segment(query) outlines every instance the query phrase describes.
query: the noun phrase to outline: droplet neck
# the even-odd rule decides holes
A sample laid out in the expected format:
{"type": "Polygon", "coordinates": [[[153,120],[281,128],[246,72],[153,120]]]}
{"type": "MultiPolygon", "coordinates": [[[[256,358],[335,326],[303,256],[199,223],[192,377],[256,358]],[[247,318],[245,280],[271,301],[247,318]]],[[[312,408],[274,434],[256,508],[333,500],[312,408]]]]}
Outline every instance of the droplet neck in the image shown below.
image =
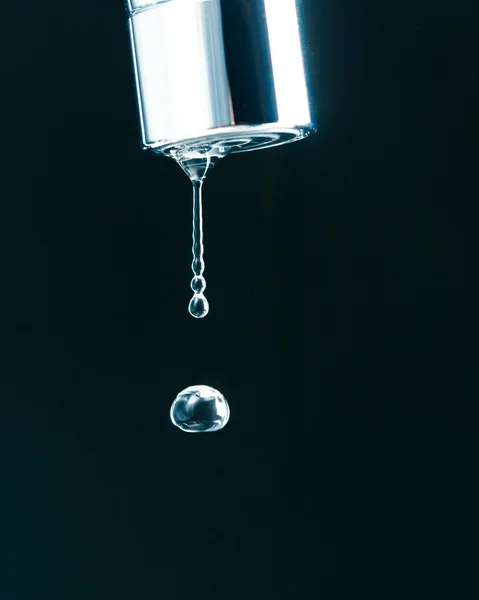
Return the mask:
{"type": "Polygon", "coordinates": [[[187,175],[193,184],[200,182],[203,182],[208,172],[216,163],[215,157],[205,156],[200,156],[202,157],[177,158],[178,163],[187,175]]]}

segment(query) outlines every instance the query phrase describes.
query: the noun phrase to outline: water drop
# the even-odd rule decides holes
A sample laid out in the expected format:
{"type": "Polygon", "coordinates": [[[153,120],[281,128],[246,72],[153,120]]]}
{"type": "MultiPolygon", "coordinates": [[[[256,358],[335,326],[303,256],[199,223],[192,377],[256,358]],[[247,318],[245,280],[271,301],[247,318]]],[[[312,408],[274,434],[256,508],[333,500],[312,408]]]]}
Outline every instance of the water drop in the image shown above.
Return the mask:
{"type": "Polygon", "coordinates": [[[200,277],[195,276],[192,281],[191,284],[191,289],[197,294],[201,294],[205,291],[206,287],[206,282],[204,278],[205,277],[200,276],[200,277]]]}
{"type": "Polygon", "coordinates": [[[218,431],[227,425],[230,415],[230,411],[228,403],[222,394],[218,391],[211,387],[203,385],[192,386],[182,391],[176,398],[171,407],[170,416],[172,423],[183,431],[191,433],[200,433],[218,431]]]}
{"type": "Polygon", "coordinates": [[[208,314],[209,310],[209,305],[208,301],[205,296],[201,293],[195,293],[190,302],[189,307],[189,311],[192,316],[196,318],[204,318],[208,314]]]}

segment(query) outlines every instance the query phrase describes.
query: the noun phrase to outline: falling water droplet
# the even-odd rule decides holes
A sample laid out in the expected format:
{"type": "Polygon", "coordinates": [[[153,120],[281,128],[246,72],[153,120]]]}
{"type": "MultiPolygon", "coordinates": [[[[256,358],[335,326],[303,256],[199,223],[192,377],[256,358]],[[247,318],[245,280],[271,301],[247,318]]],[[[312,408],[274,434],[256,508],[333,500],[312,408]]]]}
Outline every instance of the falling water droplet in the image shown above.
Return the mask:
{"type": "Polygon", "coordinates": [[[203,276],[195,276],[192,281],[191,284],[191,288],[196,294],[200,294],[203,293],[206,288],[206,282],[203,276]]]}
{"type": "Polygon", "coordinates": [[[209,313],[209,304],[204,294],[206,287],[206,282],[203,276],[196,276],[192,279],[191,288],[194,293],[189,305],[189,311],[192,316],[196,318],[203,318],[209,313]]]}
{"type": "Polygon", "coordinates": [[[203,385],[192,386],[182,391],[173,402],[170,413],[170,417],[173,424],[182,430],[189,433],[196,433],[213,432],[218,431],[224,427],[228,422],[230,415],[229,405],[223,395],[218,391],[211,387],[203,385]]]}
{"type": "Polygon", "coordinates": [[[194,294],[189,304],[189,311],[192,316],[196,318],[204,318],[208,314],[209,310],[209,303],[204,294],[194,294]]]}

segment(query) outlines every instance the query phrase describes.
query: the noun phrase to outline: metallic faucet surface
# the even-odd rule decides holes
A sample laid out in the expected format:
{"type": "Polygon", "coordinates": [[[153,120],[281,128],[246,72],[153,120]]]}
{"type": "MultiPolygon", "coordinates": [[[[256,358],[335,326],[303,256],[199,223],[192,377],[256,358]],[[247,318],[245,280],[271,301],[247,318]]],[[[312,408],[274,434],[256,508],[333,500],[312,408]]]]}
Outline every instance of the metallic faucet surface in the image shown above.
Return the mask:
{"type": "Polygon", "coordinates": [[[137,91],[143,148],[177,159],[190,176],[201,177],[185,166],[193,166],[197,159],[208,157],[209,166],[228,153],[258,149],[303,139],[316,130],[307,78],[302,0],[127,0],[128,21],[137,91]]]}

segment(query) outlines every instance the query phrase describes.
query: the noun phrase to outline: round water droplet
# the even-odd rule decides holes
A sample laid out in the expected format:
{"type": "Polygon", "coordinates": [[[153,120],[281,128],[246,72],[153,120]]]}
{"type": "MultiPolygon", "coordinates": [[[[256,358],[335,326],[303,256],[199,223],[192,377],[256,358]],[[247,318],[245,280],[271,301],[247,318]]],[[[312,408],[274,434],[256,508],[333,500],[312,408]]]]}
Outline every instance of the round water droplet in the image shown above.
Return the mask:
{"type": "Polygon", "coordinates": [[[226,425],[230,416],[230,411],[228,403],[222,394],[213,388],[203,385],[192,386],[184,390],[178,395],[171,408],[170,417],[173,424],[185,432],[194,433],[211,432],[218,431],[226,425]]]}
{"type": "Polygon", "coordinates": [[[195,276],[192,281],[191,284],[191,289],[197,294],[201,294],[205,291],[206,287],[206,281],[204,277],[200,276],[195,276]]]}
{"type": "Polygon", "coordinates": [[[191,300],[189,306],[189,311],[192,316],[196,318],[203,318],[208,314],[209,310],[209,304],[207,298],[202,294],[195,294],[191,300]]]}

